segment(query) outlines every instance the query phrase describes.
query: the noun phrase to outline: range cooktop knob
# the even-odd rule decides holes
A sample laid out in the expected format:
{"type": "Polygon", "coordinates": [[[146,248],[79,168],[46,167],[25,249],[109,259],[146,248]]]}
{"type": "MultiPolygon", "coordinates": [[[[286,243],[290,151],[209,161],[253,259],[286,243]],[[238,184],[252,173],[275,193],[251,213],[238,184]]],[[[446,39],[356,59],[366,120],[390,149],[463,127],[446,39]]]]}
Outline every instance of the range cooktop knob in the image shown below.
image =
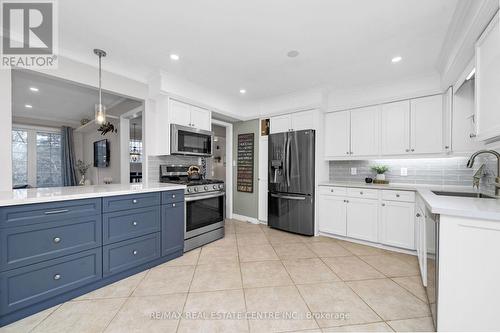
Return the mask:
{"type": "Polygon", "coordinates": [[[213,189],[217,189],[217,185],[213,185],[213,189]]]}
{"type": "Polygon", "coordinates": [[[190,193],[191,191],[191,189],[187,189],[187,192],[190,193]]]}
{"type": "Polygon", "coordinates": [[[218,185],[218,188],[221,189],[223,188],[223,185],[218,185]]]}
{"type": "Polygon", "coordinates": [[[198,192],[198,188],[194,188],[194,191],[197,192],[198,192]]]}
{"type": "Polygon", "coordinates": [[[208,191],[206,190],[208,190],[208,186],[204,186],[204,190],[208,191]]]}

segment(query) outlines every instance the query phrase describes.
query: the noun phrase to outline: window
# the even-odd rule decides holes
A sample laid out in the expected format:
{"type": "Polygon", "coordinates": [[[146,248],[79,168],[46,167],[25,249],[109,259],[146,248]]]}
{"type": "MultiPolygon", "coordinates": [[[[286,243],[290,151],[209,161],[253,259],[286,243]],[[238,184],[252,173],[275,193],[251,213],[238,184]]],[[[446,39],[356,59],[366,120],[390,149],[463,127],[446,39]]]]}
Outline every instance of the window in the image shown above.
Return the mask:
{"type": "Polygon", "coordinates": [[[12,174],[14,187],[20,187],[28,185],[32,187],[53,187],[62,185],[61,160],[61,134],[58,130],[29,127],[24,128],[19,127],[12,130],[12,174]]]}
{"type": "Polygon", "coordinates": [[[142,163],[142,155],[143,149],[141,140],[138,140],[130,139],[129,144],[130,159],[130,163],[142,163]]]}

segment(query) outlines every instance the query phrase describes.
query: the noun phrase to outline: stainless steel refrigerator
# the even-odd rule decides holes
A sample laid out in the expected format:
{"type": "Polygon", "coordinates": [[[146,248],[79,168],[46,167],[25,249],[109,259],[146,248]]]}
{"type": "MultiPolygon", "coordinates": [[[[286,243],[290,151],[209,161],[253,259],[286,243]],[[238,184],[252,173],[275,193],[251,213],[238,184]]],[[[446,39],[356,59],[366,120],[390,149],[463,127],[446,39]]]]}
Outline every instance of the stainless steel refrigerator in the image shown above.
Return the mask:
{"type": "Polygon", "coordinates": [[[268,163],[268,225],[273,228],[305,235],[314,235],[314,199],[315,177],[315,130],[303,130],[269,135],[268,163]]]}

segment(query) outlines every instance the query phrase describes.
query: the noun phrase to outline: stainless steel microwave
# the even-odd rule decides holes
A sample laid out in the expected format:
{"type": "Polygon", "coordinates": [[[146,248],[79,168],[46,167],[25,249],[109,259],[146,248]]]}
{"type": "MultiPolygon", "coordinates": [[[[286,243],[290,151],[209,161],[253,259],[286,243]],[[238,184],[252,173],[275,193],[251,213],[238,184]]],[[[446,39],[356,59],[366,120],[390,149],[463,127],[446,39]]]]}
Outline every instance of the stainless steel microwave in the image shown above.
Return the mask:
{"type": "Polygon", "coordinates": [[[170,130],[171,132],[171,154],[176,155],[208,156],[213,156],[213,139],[214,135],[213,132],[190,127],[175,124],[171,124],[170,130]]]}

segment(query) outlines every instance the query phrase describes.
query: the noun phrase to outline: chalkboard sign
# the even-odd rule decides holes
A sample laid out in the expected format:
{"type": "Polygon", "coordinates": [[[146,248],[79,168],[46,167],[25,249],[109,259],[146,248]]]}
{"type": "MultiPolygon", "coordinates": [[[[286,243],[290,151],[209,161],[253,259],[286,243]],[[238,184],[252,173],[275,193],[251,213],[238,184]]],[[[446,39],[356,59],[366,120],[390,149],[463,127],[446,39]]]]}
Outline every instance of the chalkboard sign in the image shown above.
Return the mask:
{"type": "Polygon", "coordinates": [[[254,133],[250,133],[246,134],[238,134],[237,161],[237,191],[244,192],[253,193],[254,169],[254,133]]]}

